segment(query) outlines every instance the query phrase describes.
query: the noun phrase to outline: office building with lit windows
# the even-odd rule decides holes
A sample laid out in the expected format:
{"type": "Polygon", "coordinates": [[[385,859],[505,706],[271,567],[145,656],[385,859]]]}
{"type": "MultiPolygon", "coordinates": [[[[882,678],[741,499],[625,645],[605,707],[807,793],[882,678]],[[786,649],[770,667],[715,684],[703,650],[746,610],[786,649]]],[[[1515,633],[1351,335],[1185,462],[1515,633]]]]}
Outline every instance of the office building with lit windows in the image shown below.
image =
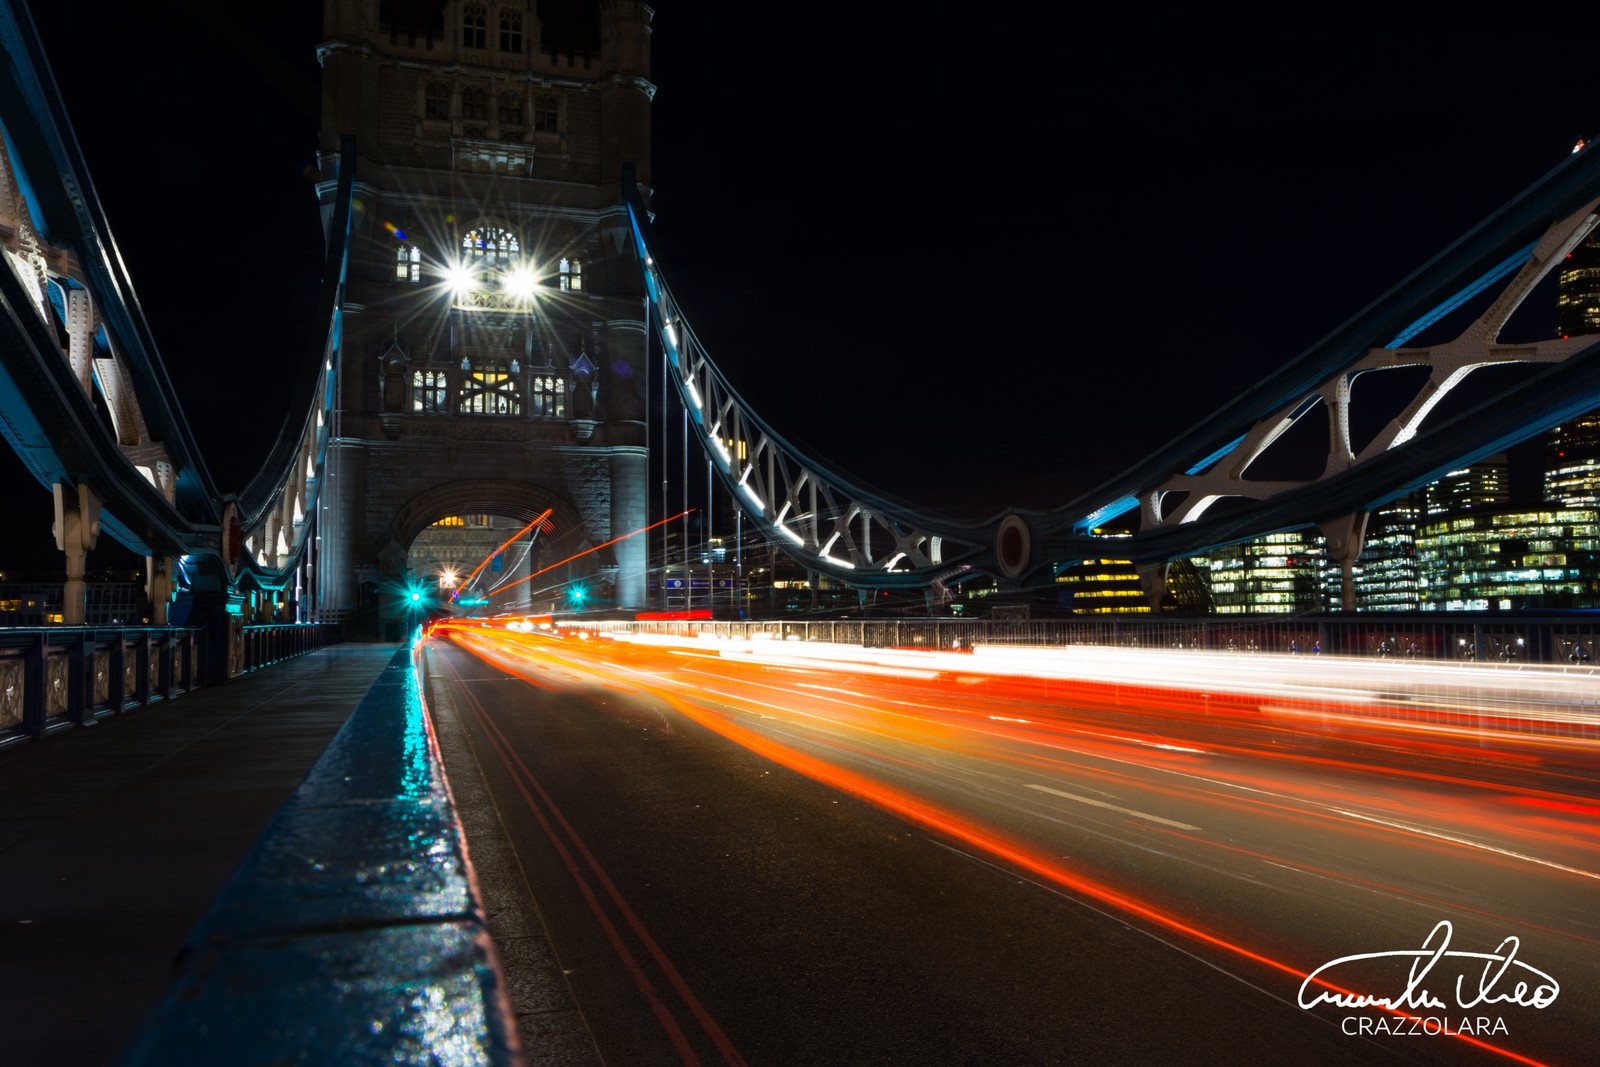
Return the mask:
{"type": "Polygon", "coordinates": [[[1552,429],[1547,436],[1547,459],[1544,477],[1544,496],[1547,501],[1569,507],[1600,506],[1600,413],[1592,413],[1575,418],[1552,429]]]}
{"type": "MultiPolygon", "coordinates": [[[[1568,507],[1600,507],[1600,411],[1572,418],[1548,432],[1543,494],[1546,501],[1568,507]]],[[[1569,254],[1559,273],[1557,335],[1564,337],[1600,333],[1600,231],[1595,231],[1569,254]]]]}
{"type": "Polygon", "coordinates": [[[1132,561],[1104,559],[1092,559],[1078,562],[1062,569],[1055,575],[1058,603],[1061,608],[1074,614],[1146,614],[1150,612],[1150,605],[1132,561]]]}
{"type": "MultiPolygon", "coordinates": [[[[1152,608],[1135,564],[1128,560],[1090,559],[1059,568],[1054,577],[1058,608],[1075,615],[1132,614],[1151,614],[1152,608]]],[[[1173,560],[1167,567],[1165,591],[1160,607],[1162,613],[1205,614],[1211,610],[1209,588],[1194,559],[1173,560]]]]}
{"type": "Polygon", "coordinates": [[[1534,510],[1503,509],[1452,515],[1423,522],[1416,534],[1421,609],[1432,611],[1600,608],[1600,509],[1550,507],[1534,510]]]}
{"type": "Polygon", "coordinates": [[[1600,229],[1591,234],[1568,254],[1558,274],[1557,321],[1557,335],[1563,337],[1600,333],[1600,229]]]}
{"type": "Polygon", "coordinates": [[[1320,535],[1310,529],[1277,533],[1208,553],[1206,566],[1210,591],[1217,614],[1296,614],[1327,609],[1329,604],[1324,574],[1325,553],[1320,535]]]}
{"type": "MultiPolygon", "coordinates": [[[[1422,494],[1409,494],[1373,512],[1369,519],[1364,548],[1355,568],[1354,578],[1357,596],[1357,609],[1363,611],[1411,611],[1419,608],[1419,577],[1416,548],[1416,525],[1424,509],[1418,504],[1422,494]]],[[[1337,565],[1329,567],[1328,580],[1331,602],[1338,603],[1338,584],[1341,579],[1337,565]]]]}
{"type": "Polygon", "coordinates": [[[1424,514],[1429,517],[1502,507],[1510,502],[1510,485],[1507,454],[1501,453],[1485,458],[1469,466],[1450,472],[1424,488],[1424,514]]]}

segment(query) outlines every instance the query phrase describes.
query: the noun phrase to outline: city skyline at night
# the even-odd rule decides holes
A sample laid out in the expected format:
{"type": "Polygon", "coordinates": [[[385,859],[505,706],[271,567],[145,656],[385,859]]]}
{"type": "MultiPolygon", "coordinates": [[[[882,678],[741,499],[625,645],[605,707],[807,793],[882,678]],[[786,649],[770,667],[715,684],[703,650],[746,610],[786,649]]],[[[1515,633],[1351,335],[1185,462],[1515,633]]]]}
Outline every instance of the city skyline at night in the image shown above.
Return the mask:
{"type": "Polygon", "coordinates": [[[1531,22],[1327,19],[1314,35],[1198,12],[881,9],[773,14],[729,3],[629,0],[297,0],[291,10],[164,0],[94,18],[40,4],[40,35],[1,0],[0,388],[14,497],[0,563],[0,980],[23,993],[6,1052],[19,1063],[447,1062],[512,1067],[1198,1063],[1577,1067],[1600,1041],[1600,709],[1600,318],[1589,328],[1585,241],[1600,218],[1600,142],[1586,142],[1588,81],[1531,22]]]}
{"type": "MultiPolygon", "coordinates": [[[[721,11],[665,8],[656,15],[656,222],[700,331],[737,382],[789,436],[873,484],[934,510],[1057,503],[1093,479],[1130,462],[1355,306],[1422,256],[1446,219],[1468,221],[1571,144],[1567,134],[1542,134],[1548,156],[1509,146],[1503,174],[1453,164],[1462,118],[1433,87],[1416,83],[1394,101],[1412,134],[1402,145],[1432,182],[1405,187],[1391,174],[1358,185],[1341,161],[1337,199],[1321,191],[1331,152],[1353,161],[1375,150],[1355,140],[1333,144],[1382,90],[1374,73],[1401,55],[1430,64],[1430,35],[1461,32],[1395,25],[1365,45],[1343,33],[1297,60],[1309,76],[1285,80],[1285,66],[1212,69],[1192,99],[1171,89],[1194,81],[1193,58],[1141,63],[1136,72],[1075,50],[1057,106],[979,107],[974,93],[934,96],[952,107],[913,108],[909,72],[942,56],[952,30],[935,19],[908,29],[926,47],[882,60],[887,79],[853,86],[848,108],[829,95],[841,90],[781,76],[822,46],[809,30],[794,41],[772,42],[771,92],[728,95],[709,71],[662,44],[675,31],[716,55],[721,11]],[[1019,173],[1046,143],[1047,115],[1079,155],[1102,159],[1137,177],[1171,173],[1177,151],[1193,189],[1191,210],[1160,225],[1174,261],[1212,262],[1150,303],[1153,261],[1123,232],[1094,220],[1136,218],[1135,200],[1159,201],[1147,183],[1111,187],[1077,166],[1044,191],[994,183],[988,195],[949,196],[942,182],[900,181],[895,214],[872,216],[873,190],[924,164],[898,150],[932,142],[922,128],[948,120],[987,139],[947,158],[962,173],[1019,173]],[[1296,270],[1239,304],[1229,267],[1253,242],[1246,220],[1258,217],[1269,233],[1295,196],[1317,202],[1320,221],[1351,212],[1384,229],[1385,240],[1339,244],[1354,222],[1319,224],[1316,249],[1295,254],[1296,270]],[[945,247],[952,262],[940,315],[904,314],[925,274],[898,265],[897,254],[931,241],[945,247]],[[1253,108],[1272,78],[1324,124],[1315,136],[1289,135],[1283,103],[1253,108]],[[794,140],[794,107],[834,117],[830,145],[794,140]],[[769,138],[739,140],[742,162],[715,133],[735,113],[742,128],[773,131],[769,138]],[[1146,369],[1137,389],[1108,377],[1127,364],[1102,353],[1137,350],[1146,369]],[[836,425],[837,400],[799,410],[825,386],[863,411],[836,425]],[[895,114],[903,123],[889,139],[870,137],[856,118],[895,114]],[[761,271],[731,271],[730,236],[739,236],[761,271]],[[771,183],[761,176],[822,169],[835,177],[771,183]],[[791,312],[799,292],[807,329],[771,329],[791,312]],[[1273,178],[1248,213],[1226,206],[1273,178]],[[901,340],[887,348],[868,336],[887,323],[901,340]],[[1101,240],[1065,241],[1063,235],[1092,225],[1101,240]],[[1402,198],[1413,206],[1401,219],[1379,197],[1402,198]],[[1061,249],[1101,248],[1093,265],[1061,249]],[[959,204],[977,213],[963,226],[950,211],[959,204]],[[979,321],[998,316],[1002,328],[991,338],[979,321]],[[1203,234],[1205,257],[1183,251],[1203,234]],[[1072,310],[1090,292],[1097,312],[1072,310]]],[[[126,42],[197,30],[212,79],[240,78],[229,105],[188,125],[107,123],[110,134],[85,135],[116,112],[75,73],[99,45],[91,38],[56,63],[65,93],[89,101],[78,124],[94,170],[123,168],[140,156],[92,146],[137,136],[210,144],[217,160],[158,149],[152,157],[192,160],[184,168],[137,168],[103,194],[117,226],[116,196],[182,195],[199,204],[208,168],[228,172],[241,195],[214,219],[224,227],[251,218],[250,206],[284,210],[315,226],[309,200],[315,153],[270,146],[273,129],[292,141],[313,131],[315,60],[294,41],[315,24],[159,8],[105,24],[126,42]],[[267,119],[250,138],[220,138],[228,108],[254,110],[267,119]],[[245,172],[273,173],[274,192],[250,193],[245,172]],[[225,158],[246,148],[271,155],[270,168],[225,158]]],[[[233,289],[226,298],[183,298],[191,312],[158,334],[181,394],[217,380],[183,366],[225,360],[255,376],[261,388],[221,400],[202,394],[185,409],[208,438],[224,483],[249,475],[251,441],[264,438],[277,415],[267,405],[285,338],[261,335],[233,289]]],[[[1176,29],[1137,40],[1113,23],[1105,36],[1154,57],[1193,56],[1176,29]]],[[[139,274],[136,257],[179,249],[162,235],[126,240],[137,277],[187,282],[180,259],[139,274]]],[[[311,287],[286,267],[252,271],[253,292],[311,287]]],[[[1516,136],[1573,126],[1574,119],[1547,107],[1516,136]]],[[[1389,154],[1402,148],[1396,133],[1375,120],[1365,135],[1389,154]]],[[[854,40],[891,36],[889,25],[868,20],[851,29],[854,40]]],[[[139,289],[158,328],[174,306],[139,289]]],[[[295,227],[269,221],[263,227],[287,250],[295,227]]],[[[1524,104],[1483,94],[1484,115],[1524,104]]],[[[1275,258],[1253,250],[1250,269],[1275,258]]]]}

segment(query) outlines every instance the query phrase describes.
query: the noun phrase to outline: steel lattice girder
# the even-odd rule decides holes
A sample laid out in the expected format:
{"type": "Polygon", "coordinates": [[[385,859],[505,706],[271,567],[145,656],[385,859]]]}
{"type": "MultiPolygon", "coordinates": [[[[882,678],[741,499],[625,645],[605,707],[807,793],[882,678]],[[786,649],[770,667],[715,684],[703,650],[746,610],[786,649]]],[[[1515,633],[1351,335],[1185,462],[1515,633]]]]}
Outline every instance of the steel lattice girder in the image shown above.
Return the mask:
{"type": "Polygon", "coordinates": [[[667,288],[660,258],[645,236],[646,213],[631,172],[623,180],[651,304],[679,397],[691,414],[700,443],[739,505],[761,530],[803,564],[861,587],[926,586],[968,569],[1023,581],[1050,566],[1105,555],[1109,542],[1090,533],[1097,525],[1137,507],[1143,511],[1140,530],[1114,542],[1116,555],[1140,562],[1159,562],[1369,509],[1600,403],[1600,342],[1586,337],[1517,345],[1499,344],[1499,330],[1530,291],[1595,225],[1600,193],[1600,152],[1590,146],[1577,152],[1311,348],[1184,434],[1098,489],[1050,512],[1012,510],[982,524],[960,525],[929,518],[836,476],[786,443],[735,392],[704,351],[667,288]],[[1429,377],[1400,416],[1357,453],[1349,437],[1350,385],[1361,374],[1397,366],[1427,366],[1429,377]],[[1251,481],[1245,471],[1289,426],[1321,405],[1332,413],[1329,453],[1321,476],[1298,482],[1251,481]],[[1507,362],[1546,364],[1546,368],[1489,403],[1438,425],[1422,425],[1438,400],[1475,369],[1507,362]],[[1498,298],[1451,343],[1419,349],[1404,344],[1470,300],[1509,278],[1498,298]],[[1224,516],[1204,517],[1209,502],[1228,495],[1249,501],[1224,516]],[[1171,509],[1161,506],[1174,493],[1188,498],[1171,509]]]}

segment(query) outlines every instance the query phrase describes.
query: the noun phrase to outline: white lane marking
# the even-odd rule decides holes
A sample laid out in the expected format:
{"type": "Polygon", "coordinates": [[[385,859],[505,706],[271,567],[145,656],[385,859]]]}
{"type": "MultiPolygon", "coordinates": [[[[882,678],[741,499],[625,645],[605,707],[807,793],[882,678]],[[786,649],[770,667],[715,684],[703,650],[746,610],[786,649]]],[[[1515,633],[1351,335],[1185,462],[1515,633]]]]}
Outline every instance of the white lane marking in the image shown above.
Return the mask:
{"type": "Polygon", "coordinates": [[[1387,827],[1411,832],[1436,839],[1547,867],[1592,879],[1600,880],[1599,874],[1480,842],[1415,825],[1383,819],[1344,809],[1330,808],[1335,813],[1359,820],[1387,827]]]}
{"type": "Polygon", "coordinates": [[[1111,810],[1171,827],[1193,831],[1201,827],[1168,819],[1148,813],[1123,807],[1095,799],[1059,790],[1041,784],[1027,783],[1027,788],[1095,807],[1111,810]]]}

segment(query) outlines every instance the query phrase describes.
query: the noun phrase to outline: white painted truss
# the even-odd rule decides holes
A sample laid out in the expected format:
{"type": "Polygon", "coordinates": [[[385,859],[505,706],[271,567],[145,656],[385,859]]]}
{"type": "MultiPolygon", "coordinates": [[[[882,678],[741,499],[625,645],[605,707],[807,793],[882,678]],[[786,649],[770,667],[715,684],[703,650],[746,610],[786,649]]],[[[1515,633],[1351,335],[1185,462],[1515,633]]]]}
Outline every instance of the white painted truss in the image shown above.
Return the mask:
{"type": "MultiPolygon", "coordinates": [[[[1594,337],[1559,338],[1524,344],[1501,344],[1498,336],[1525,297],[1600,223],[1600,198],[1548,227],[1495,300],[1452,341],[1428,347],[1393,346],[1370,349],[1300,398],[1255,423],[1224,452],[1139,494],[1144,529],[1196,521],[1213,505],[1224,498],[1266,500],[1293,489],[1333,477],[1413,439],[1429,413],[1473,372],[1489,366],[1513,363],[1558,363],[1594,345],[1594,337]],[[1427,367],[1428,375],[1408,404],[1358,451],[1350,433],[1354,382],[1361,374],[1404,367],[1427,367]],[[1297,421],[1325,408],[1329,414],[1329,441],[1324,471],[1315,479],[1291,481],[1249,479],[1248,471],[1297,421]]],[[[1415,334],[1429,323],[1418,323],[1410,333],[1415,334]]]]}
{"type": "Polygon", "coordinates": [[[773,542],[802,564],[860,585],[926,585],[980,551],[983,543],[971,531],[936,528],[925,519],[856,488],[782,441],[730,387],[697,340],[636,228],[655,322],[665,348],[669,371],[700,445],[717,470],[738,506],[773,542]]]}

